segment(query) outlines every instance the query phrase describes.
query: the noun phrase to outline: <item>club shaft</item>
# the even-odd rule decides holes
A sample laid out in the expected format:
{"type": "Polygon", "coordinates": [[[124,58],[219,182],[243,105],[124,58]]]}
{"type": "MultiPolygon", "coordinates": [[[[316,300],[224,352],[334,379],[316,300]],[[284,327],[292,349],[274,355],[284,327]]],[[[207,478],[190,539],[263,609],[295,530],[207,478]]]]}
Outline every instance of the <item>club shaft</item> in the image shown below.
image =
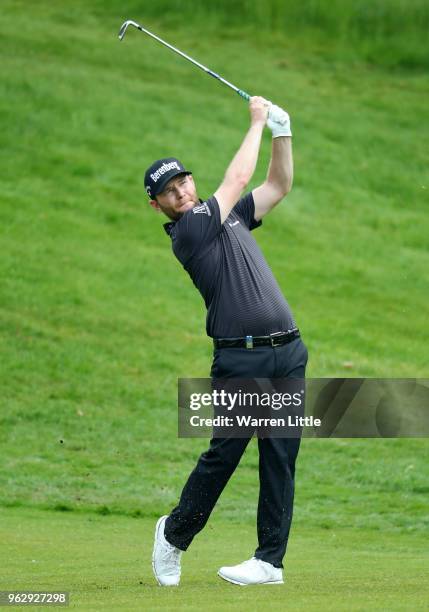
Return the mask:
{"type": "Polygon", "coordinates": [[[219,75],[175,47],[149,31],[139,24],[133,21],[128,21],[123,24],[119,33],[119,38],[122,40],[128,26],[132,25],[171,50],[185,59],[189,61],[211,76],[215,78],[232,89],[242,97],[248,101],[250,97],[249,94],[240,89],[219,75]]]}

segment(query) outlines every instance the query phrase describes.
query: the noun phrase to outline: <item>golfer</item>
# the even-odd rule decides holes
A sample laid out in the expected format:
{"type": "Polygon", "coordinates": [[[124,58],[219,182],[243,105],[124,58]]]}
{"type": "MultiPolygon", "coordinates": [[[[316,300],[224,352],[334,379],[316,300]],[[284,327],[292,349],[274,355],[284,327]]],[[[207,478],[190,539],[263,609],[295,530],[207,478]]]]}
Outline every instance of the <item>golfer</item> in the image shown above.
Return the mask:
{"type": "MultiPolygon", "coordinates": [[[[223,180],[213,196],[205,200],[200,200],[192,174],[175,157],[156,160],[145,173],[145,186],[152,207],[170,218],[164,227],[171,239],[173,252],[188,273],[204,299],[207,309],[206,332],[214,341],[214,356],[211,372],[212,378],[304,378],[308,355],[290,308],[281,291],[251,232],[260,226],[262,218],[274,208],[291,189],[293,174],[290,121],[287,113],[260,97],[252,97],[249,102],[250,126],[241,145],[227,169],[223,180]],[[255,170],[265,124],[271,130],[273,138],[271,158],[266,180],[252,191],[242,196],[255,170]]],[[[258,546],[250,559],[238,565],[222,567],[217,573],[221,578],[238,585],[283,583],[283,563],[292,519],[295,465],[301,439],[271,438],[258,438],[260,488],[257,517],[258,546]]],[[[168,516],[161,517],[156,526],[152,569],[159,584],[165,586],[179,585],[181,571],[181,556],[205,525],[219,497],[245,451],[250,438],[213,438],[207,451],[202,454],[184,487],[178,504],[168,516]]]]}

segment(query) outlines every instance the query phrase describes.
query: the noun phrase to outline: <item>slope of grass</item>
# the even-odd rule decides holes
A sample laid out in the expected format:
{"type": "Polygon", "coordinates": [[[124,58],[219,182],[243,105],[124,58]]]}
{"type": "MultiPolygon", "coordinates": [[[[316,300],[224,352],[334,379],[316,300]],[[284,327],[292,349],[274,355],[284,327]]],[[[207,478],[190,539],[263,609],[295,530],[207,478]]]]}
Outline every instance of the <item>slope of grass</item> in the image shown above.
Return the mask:
{"type": "MultiPolygon", "coordinates": [[[[4,2],[0,26],[2,62],[0,155],[1,299],[0,503],[154,516],[172,506],[201,446],[201,441],[176,440],[176,377],[206,376],[212,347],[204,334],[204,304],[173,256],[159,219],[147,206],[143,188],[143,169],[157,157],[174,153],[193,169],[202,197],[213,193],[248,124],[245,104],[214,81],[133,30],[121,45],[115,35],[123,17],[119,4],[109,4],[103,16],[99,5],[74,2],[72,7],[45,2],[34,4],[4,2]]],[[[261,94],[288,108],[293,122],[296,175],[293,192],[258,231],[258,239],[294,311],[310,353],[309,376],[427,376],[428,321],[427,316],[428,257],[427,244],[427,75],[387,71],[326,52],[325,43],[304,32],[297,38],[274,34],[261,49],[260,38],[223,28],[204,38],[193,24],[179,28],[158,17],[147,17],[147,25],[248,91],[261,94]]],[[[302,445],[296,517],[317,524],[421,532],[425,527],[427,441],[307,441],[302,445]]],[[[253,445],[218,510],[226,517],[254,519],[257,455],[253,445]]],[[[253,185],[263,180],[269,155],[270,139],[267,133],[253,185]]]]}
{"type": "Polygon", "coordinates": [[[429,40],[429,7],[425,0],[316,0],[267,0],[262,3],[249,0],[219,0],[214,3],[207,0],[163,0],[150,4],[143,4],[138,0],[128,2],[125,10],[114,0],[94,0],[88,10],[103,20],[108,16],[139,21],[150,19],[161,20],[163,26],[182,27],[184,22],[197,28],[202,36],[218,37],[220,31],[235,29],[234,37],[240,38],[244,30],[253,37],[259,37],[261,45],[265,46],[273,33],[278,33],[287,40],[294,39],[296,43],[306,45],[308,39],[317,39],[326,54],[362,58],[374,64],[390,68],[415,69],[420,70],[429,68],[428,44],[429,40]]]}

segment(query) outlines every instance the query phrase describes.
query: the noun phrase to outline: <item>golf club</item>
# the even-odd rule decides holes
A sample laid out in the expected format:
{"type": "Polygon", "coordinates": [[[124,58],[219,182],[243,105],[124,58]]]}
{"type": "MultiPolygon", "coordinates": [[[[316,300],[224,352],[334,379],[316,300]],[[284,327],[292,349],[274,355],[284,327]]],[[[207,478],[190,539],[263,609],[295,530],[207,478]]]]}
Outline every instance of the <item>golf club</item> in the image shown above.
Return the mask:
{"type": "Polygon", "coordinates": [[[140,25],[134,21],[130,20],[126,20],[122,25],[119,32],[119,40],[123,39],[127,30],[128,26],[132,26],[151,37],[192,63],[208,74],[232,89],[243,98],[248,101],[250,99],[250,95],[244,91],[238,88],[211,70],[176,48],[140,25]]]}

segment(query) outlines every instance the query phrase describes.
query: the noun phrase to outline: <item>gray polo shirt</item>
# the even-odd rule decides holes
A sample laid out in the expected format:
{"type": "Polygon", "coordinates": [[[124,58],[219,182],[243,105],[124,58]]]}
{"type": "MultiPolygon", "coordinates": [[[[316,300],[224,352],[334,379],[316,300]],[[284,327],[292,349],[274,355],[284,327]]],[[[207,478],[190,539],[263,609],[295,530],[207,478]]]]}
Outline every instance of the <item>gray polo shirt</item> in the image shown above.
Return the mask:
{"type": "Polygon", "coordinates": [[[219,205],[214,195],[187,212],[177,221],[164,224],[165,230],[171,236],[173,252],[188,273],[204,299],[207,309],[206,331],[210,337],[220,338],[268,335],[273,332],[290,330],[296,327],[291,310],[251,232],[263,223],[254,219],[254,196],[250,193],[239,200],[226,220],[221,224],[219,205]]]}

